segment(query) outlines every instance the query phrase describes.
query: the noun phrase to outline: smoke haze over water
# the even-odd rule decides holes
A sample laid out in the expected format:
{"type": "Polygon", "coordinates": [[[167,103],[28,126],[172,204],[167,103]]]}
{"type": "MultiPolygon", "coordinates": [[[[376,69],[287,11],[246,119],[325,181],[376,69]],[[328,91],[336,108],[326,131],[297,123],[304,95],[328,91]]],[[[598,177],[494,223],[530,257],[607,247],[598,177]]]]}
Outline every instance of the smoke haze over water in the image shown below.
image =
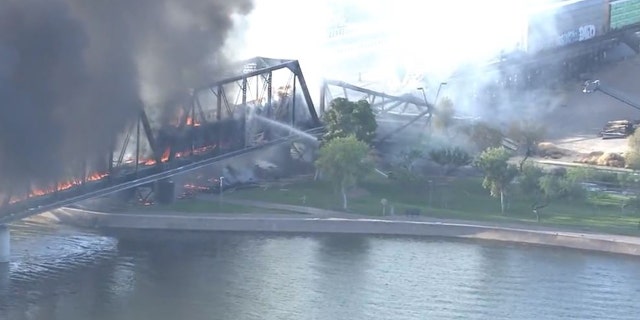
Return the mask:
{"type": "Polygon", "coordinates": [[[249,13],[253,6],[251,0],[114,0],[110,1],[60,0],[3,0],[0,4],[0,178],[3,186],[19,184],[18,190],[24,190],[23,181],[45,184],[62,176],[81,175],[84,159],[101,159],[92,164],[105,166],[115,138],[131,121],[135,121],[140,103],[154,104],[197,84],[212,80],[228,61],[221,52],[229,33],[234,26],[232,17],[249,13]]]}

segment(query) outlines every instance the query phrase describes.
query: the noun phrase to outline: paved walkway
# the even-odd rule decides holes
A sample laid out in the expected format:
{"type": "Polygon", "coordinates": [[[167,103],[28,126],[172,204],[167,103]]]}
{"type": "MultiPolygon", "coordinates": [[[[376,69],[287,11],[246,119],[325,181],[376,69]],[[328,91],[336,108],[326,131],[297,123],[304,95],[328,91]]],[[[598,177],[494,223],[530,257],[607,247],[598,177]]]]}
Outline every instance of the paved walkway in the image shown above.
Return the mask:
{"type": "Polygon", "coordinates": [[[640,256],[640,237],[623,236],[564,230],[538,226],[494,223],[430,218],[421,216],[395,216],[377,217],[311,208],[300,206],[228,199],[224,201],[262,208],[292,213],[198,213],[142,211],[138,212],[114,213],[95,212],[79,209],[63,208],[51,213],[60,221],[87,227],[114,229],[180,230],[199,231],[231,231],[235,232],[320,233],[365,234],[449,237],[502,241],[554,246],[640,256]]]}

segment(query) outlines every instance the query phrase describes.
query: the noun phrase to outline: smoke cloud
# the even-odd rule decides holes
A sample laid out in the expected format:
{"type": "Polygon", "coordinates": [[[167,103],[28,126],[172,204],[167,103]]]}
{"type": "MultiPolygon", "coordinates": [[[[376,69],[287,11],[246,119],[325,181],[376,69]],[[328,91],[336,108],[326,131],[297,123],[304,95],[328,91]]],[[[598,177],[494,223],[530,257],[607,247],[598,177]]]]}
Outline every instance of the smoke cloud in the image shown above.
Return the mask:
{"type": "Polygon", "coordinates": [[[87,158],[91,160],[89,166],[105,166],[118,134],[136,118],[140,104],[155,105],[186,89],[218,77],[228,62],[222,51],[229,33],[234,27],[235,17],[249,13],[253,6],[251,0],[123,0],[101,1],[67,0],[3,0],[0,4],[0,178],[4,187],[23,188],[25,181],[43,185],[63,177],[81,175],[87,158]]]}
{"type": "MultiPolygon", "coordinates": [[[[444,81],[449,83],[440,94],[440,98],[447,97],[453,100],[457,112],[470,117],[486,117],[489,121],[500,123],[523,118],[524,114],[537,116],[553,110],[562,103],[561,99],[552,96],[557,93],[538,92],[513,96],[504,92],[497,92],[495,96],[480,102],[477,97],[489,87],[496,87],[504,78],[505,70],[487,66],[490,61],[497,61],[504,54],[516,50],[526,50],[528,45],[529,20],[532,13],[553,0],[487,0],[483,1],[449,0],[445,1],[373,0],[365,3],[353,0],[301,2],[293,0],[274,0],[270,1],[257,1],[254,11],[246,17],[245,56],[264,55],[279,57],[293,57],[300,60],[313,97],[318,97],[321,81],[326,78],[342,80],[383,92],[399,95],[410,93],[421,96],[415,88],[425,86],[428,99],[434,100],[440,83],[444,81]],[[269,18],[282,13],[284,7],[297,14],[278,20],[269,18]]],[[[555,27],[551,20],[542,24],[545,34],[553,35],[555,27]]]]}
{"type": "Polygon", "coordinates": [[[259,52],[264,55],[286,57],[293,56],[302,61],[306,78],[321,78],[328,77],[351,81],[360,77],[370,80],[400,81],[398,73],[412,73],[427,74],[433,77],[446,78],[464,63],[479,63],[496,56],[500,51],[515,48],[521,40],[526,29],[525,18],[529,0],[498,0],[472,1],[460,0],[419,2],[407,0],[390,1],[374,0],[365,3],[353,0],[339,1],[335,0],[306,2],[291,0],[273,0],[269,1],[257,1],[255,9],[247,18],[247,31],[245,37],[245,56],[251,56],[259,52]],[[275,15],[282,15],[283,8],[296,13],[281,19],[270,19],[275,15]]]}

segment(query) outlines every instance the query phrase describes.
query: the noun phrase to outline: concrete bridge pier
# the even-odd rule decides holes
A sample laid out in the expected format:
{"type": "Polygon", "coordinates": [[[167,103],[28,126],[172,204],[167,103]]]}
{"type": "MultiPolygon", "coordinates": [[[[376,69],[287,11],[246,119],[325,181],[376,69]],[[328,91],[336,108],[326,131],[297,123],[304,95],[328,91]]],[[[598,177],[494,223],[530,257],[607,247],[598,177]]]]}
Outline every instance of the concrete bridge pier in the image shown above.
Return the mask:
{"type": "Polygon", "coordinates": [[[9,288],[10,282],[9,271],[10,249],[10,235],[8,227],[4,224],[0,224],[0,318],[5,319],[4,315],[2,313],[3,308],[2,301],[8,301],[9,288]]]}
{"type": "MultiPolygon", "coordinates": [[[[8,296],[10,288],[10,277],[9,273],[10,269],[9,267],[9,263],[0,263],[0,313],[3,308],[2,303],[4,301],[8,301],[8,296]]],[[[0,315],[0,319],[7,319],[7,317],[2,317],[2,312],[0,315]]]]}
{"type": "Polygon", "coordinates": [[[10,291],[11,293],[9,270],[9,263],[2,263],[0,266],[0,319],[9,319],[8,310],[8,306],[10,302],[10,291]]]}
{"type": "Polygon", "coordinates": [[[163,179],[156,182],[155,191],[155,195],[156,201],[160,204],[164,205],[168,205],[174,203],[175,199],[175,184],[173,180],[169,179],[163,179]]]}
{"type": "Polygon", "coordinates": [[[0,224],[0,268],[3,264],[7,264],[10,260],[10,234],[8,226],[3,224],[0,224]]]}

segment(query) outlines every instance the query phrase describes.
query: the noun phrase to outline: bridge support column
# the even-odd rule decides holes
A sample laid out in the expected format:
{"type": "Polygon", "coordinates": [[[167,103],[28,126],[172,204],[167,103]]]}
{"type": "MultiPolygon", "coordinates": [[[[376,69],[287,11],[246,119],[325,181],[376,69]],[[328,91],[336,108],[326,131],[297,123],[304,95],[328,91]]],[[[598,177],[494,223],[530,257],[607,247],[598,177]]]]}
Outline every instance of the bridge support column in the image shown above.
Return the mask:
{"type": "Polygon", "coordinates": [[[0,224],[0,266],[3,264],[7,264],[10,260],[10,234],[9,230],[7,226],[3,224],[0,224]]]}
{"type": "Polygon", "coordinates": [[[164,205],[168,205],[174,203],[175,199],[175,184],[172,180],[168,179],[164,179],[156,182],[155,198],[158,203],[164,205]]]}
{"type": "Polygon", "coordinates": [[[9,264],[7,263],[0,263],[0,319],[9,319],[7,307],[8,307],[10,290],[11,289],[10,285],[9,264]]]}
{"type": "Polygon", "coordinates": [[[7,301],[10,287],[9,263],[0,263],[0,318],[7,319],[7,317],[3,317],[1,312],[2,308],[2,301],[7,301]]]}

